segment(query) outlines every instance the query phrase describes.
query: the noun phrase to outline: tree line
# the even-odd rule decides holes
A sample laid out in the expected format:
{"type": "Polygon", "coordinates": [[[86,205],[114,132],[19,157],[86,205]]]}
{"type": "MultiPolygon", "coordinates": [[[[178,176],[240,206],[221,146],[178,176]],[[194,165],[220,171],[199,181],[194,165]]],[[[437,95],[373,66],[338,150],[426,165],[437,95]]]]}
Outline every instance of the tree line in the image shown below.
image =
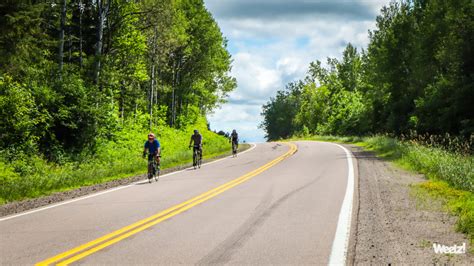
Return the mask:
{"type": "Polygon", "coordinates": [[[231,67],[231,57],[226,48],[227,42],[215,21],[204,5],[203,0],[3,0],[0,4],[0,117],[0,150],[11,152],[40,152],[52,160],[64,153],[77,153],[93,151],[97,138],[112,138],[126,123],[140,123],[152,128],[158,124],[178,128],[191,124],[223,102],[229,92],[236,88],[236,80],[229,75],[231,67]],[[146,116],[146,121],[138,118],[146,116]]]}
{"type": "Polygon", "coordinates": [[[296,134],[364,135],[382,133],[397,135],[408,134],[412,132],[435,134],[451,134],[473,139],[474,124],[474,2],[469,0],[408,0],[400,2],[393,2],[381,9],[381,13],[376,19],[376,29],[369,32],[370,41],[366,50],[359,51],[349,43],[345,49],[340,60],[328,57],[325,67],[319,60],[310,64],[307,76],[303,79],[289,84],[263,106],[262,113],[264,120],[261,126],[266,132],[269,140],[289,137],[296,134]]]}

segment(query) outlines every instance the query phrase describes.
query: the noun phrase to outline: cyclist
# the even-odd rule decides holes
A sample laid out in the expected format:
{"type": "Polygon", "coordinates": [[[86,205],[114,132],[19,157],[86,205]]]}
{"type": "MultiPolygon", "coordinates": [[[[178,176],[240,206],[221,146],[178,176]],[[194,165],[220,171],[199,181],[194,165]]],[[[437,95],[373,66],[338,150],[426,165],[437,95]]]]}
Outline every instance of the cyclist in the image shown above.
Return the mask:
{"type": "MultiPolygon", "coordinates": [[[[145,158],[148,150],[148,159],[149,161],[153,159],[155,159],[158,165],[160,164],[161,150],[159,141],[156,139],[154,134],[149,132],[148,137],[148,141],[145,142],[143,154],[143,158],[145,158]]],[[[156,173],[156,167],[154,167],[153,172],[154,176],[156,173]]]]}
{"type": "Polygon", "coordinates": [[[201,160],[202,158],[202,136],[199,132],[199,131],[195,129],[194,132],[194,133],[191,137],[189,145],[189,148],[191,148],[191,144],[194,142],[193,149],[193,154],[197,148],[200,158],[201,160]]]}
{"type": "Polygon", "coordinates": [[[231,134],[230,137],[230,141],[232,144],[232,148],[233,148],[235,144],[235,148],[237,151],[238,147],[239,138],[238,140],[238,134],[235,129],[234,129],[231,134]]]}

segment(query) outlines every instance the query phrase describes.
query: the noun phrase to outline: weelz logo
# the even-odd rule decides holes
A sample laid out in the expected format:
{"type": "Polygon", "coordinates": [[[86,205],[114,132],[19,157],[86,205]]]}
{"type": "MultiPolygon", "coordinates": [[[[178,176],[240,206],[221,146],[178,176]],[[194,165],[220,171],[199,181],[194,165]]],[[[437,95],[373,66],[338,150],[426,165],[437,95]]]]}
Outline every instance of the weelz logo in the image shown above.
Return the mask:
{"type": "Polygon", "coordinates": [[[466,243],[464,243],[461,245],[457,245],[449,246],[443,245],[436,243],[434,243],[433,246],[434,252],[437,254],[462,254],[466,253],[466,243]]]}

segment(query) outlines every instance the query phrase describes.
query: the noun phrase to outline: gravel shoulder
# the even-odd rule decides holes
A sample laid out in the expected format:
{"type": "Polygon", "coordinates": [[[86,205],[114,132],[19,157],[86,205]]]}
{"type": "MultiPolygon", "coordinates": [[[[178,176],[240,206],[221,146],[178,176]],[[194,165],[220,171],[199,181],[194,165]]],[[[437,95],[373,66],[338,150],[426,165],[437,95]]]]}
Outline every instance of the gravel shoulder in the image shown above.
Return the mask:
{"type": "Polygon", "coordinates": [[[421,265],[428,264],[451,264],[474,265],[474,256],[469,253],[458,255],[435,254],[432,243],[437,243],[450,246],[466,244],[469,251],[469,240],[464,234],[455,232],[455,225],[457,218],[443,211],[439,202],[429,202],[429,204],[420,204],[420,200],[415,197],[411,191],[410,185],[426,181],[422,175],[417,175],[400,169],[357,146],[349,145],[351,150],[357,159],[358,182],[356,195],[358,195],[354,207],[353,230],[350,242],[351,246],[348,259],[348,264],[372,264],[379,265],[402,264],[421,265]]]}
{"type": "MultiPolygon", "coordinates": [[[[123,186],[146,179],[146,174],[142,174],[122,179],[110,181],[105,183],[98,184],[60,192],[57,192],[47,196],[8,203],[0,206],[0,217],[2,217],[38,208],[52,204],[96,193],[105,190],[121,186],[123,186]]],[[[161,175],[181,170],[191,167],[193,163],[189,163],[161,170],[161,175]]],[[[203,163],[209,162],[226,157],[230,156],[231,152],[230,151],[221,155],[206,159],[203,159],[203,163]]],[[[244,145],[239,145],[239,152],[245,151],[252,146],[244,143],[244,145]]]]}

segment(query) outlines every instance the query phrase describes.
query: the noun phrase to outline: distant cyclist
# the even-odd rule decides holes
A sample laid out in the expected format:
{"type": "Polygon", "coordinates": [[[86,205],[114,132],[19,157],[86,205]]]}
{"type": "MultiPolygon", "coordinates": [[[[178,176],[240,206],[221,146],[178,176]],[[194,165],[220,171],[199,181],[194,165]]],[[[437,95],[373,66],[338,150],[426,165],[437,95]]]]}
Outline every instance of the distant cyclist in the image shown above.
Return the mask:
{"type": "MultiPolygon", "coordinates": [[[[160,144],[153,133],[149,133],[148,136],[148,141],[145,142],[144,146],[143,157],[145,158],[148,150],[148,160],[150,161],[154,159],[155,159],[158,165],[160,164],[160,160],[161,154],[160,144]]],[[[152,174],[156,174],[156,167],[153,168],[154,173],[152,174]]]]}
{"type": "Polygon", "coordinates": [[[200,134],[198,130],[194,130],[194,134],[192,135],[190,140],[189,147],[190,148],[192,143],[194,143],[193,146],[193,153],[197,150],[201,160],[202,158],[202,142],[203,138],[201,134],[200,134]]]}
{"type": "Polygon", "coordinates": [[[230,136],[230,140],[232,144],[232,147],[234,154],[235,152],[238,148],[238,143],[239,141],[238,134],[235,129],[234,129],[231,134],[230,136]]]}

